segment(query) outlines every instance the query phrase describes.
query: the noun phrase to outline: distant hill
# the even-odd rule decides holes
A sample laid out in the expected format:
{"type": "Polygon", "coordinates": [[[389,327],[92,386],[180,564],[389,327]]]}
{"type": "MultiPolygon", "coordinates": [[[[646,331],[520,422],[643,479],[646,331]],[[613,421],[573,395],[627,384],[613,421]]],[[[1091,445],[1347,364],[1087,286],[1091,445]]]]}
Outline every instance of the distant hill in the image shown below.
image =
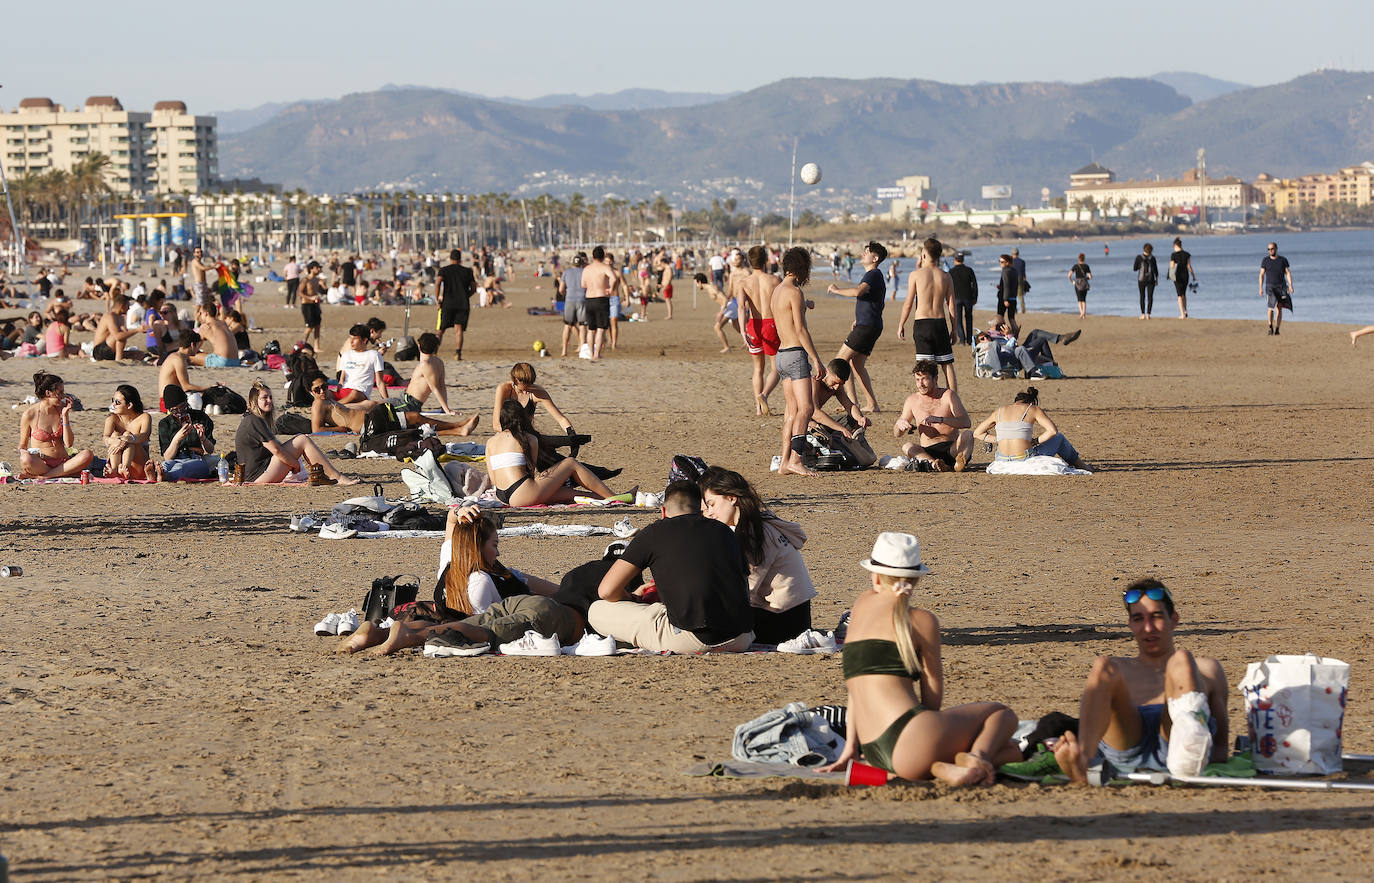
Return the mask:
{"type": "Polygon", "coordinates": [[[217,134],[221,137],[242,132],[262,124],[279,114],[282,110],[295,104],[307,104],[324,103],[332,99],[321,99],[296,102],[268,102],[253,108],[224,111],[213,111],[208,114],[217,117],[217,134]]]}
{"type": "Polygon", "coordinates": [[[1176,71],[1155,74],[1149,78],[1169,86],[1194,102],[1202,102],[1222,95],[1252,87],[1248,85],[1220,79],[1197,73],[1176,71]]]}
{"type": "Polygon", "coordinates": [[[1323,71],[1305,75],[1283,84],[1234,92],[1189,107],[1165,118],[1152,121],[1133,137],[1099,156],[1099,161],[1116,171],[1119,177],[1173,177],[1193,165],[1197,148],[1206,148],[1209,175],[1231,174],[1250,179],[1262,172],[1286,176],[1326,171],[1374,158],[1374,72],[1323,71]]]}
{"type": "Polygon", "coordinates": [[[803,159],[819,162],[825,171],[824,185],[861,194],[910,174],[931,174],[943,198],[977,197],[980,184],[1012,184],[1018,197],[1037,202],[1040,186],[1063,187],[1070,171],[1134,138],[1145,127],[1186,109],[1190,103],[1168,86],[1144,79],[1108,79],[1085,84],[1035,83],[952,85],[920,80],[788,79],[706,105],[627,111],[526,107],[433,89],[393,90],[348,95],[336,102],[293,105],[253,130],[221,138],[221,172],[227,176],[256,177],[314,191],[368,190],[386,186],[423,191],[487,192],[512,190],[528,181],[556,181],[558,175],[617,180],[617,192],[638,197],[708,179],[751,178],[764,183],[768,195],[786,191],[793,136],[800,138],[803,159]]]}
{"type": "MultiPolygon", "coordinates": [[[[522,99],[507,97],[491,98],[462,90],[442,89],[437,90],[470,97],[529,107],[584,107],[595,110],[643,110],[660,108],[683,107],[710,103],[731,97],[739,92],[724,93],[673,92],[653,89],[631,88],[611,93],[597,93],[585,96],[571,93],[552,94],[530,99],[522,99]]],[[[404,91],[425,90],[432,87],[388,85],[382,87],[381,91],[404,91]]]]}

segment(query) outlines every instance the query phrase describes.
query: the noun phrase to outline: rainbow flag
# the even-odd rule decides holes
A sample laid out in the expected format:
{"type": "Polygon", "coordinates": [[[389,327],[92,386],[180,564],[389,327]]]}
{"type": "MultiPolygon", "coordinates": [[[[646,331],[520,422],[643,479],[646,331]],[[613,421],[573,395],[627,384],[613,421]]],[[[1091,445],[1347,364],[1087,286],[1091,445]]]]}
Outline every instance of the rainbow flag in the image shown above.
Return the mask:
{"type": "Polygon", "coordinates": [[[238,301],[251,297],[254,289],[250,284],[236,282],[225,264],[220,263],[217,265],[218,279],[214,287],[218,293],[224,309],[231,309],[238,301]]]}

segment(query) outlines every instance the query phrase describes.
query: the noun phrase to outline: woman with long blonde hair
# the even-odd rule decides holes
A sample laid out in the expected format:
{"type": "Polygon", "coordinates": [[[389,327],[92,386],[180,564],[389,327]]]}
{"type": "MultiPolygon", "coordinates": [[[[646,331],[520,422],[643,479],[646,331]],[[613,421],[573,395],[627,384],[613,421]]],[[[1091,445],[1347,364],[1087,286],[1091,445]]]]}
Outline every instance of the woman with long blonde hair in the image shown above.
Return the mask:
{"type": "Polygon", "coordinates": [[[878,535],[871,557],[860,564],[871,573],[871,589],[859,597],[852,606],[842,661],[849,696],[845,750],[837,761],[820,770],[842,769],[857,757],[900,778],[912,780],[934,777],[955,786],[993,784],[997,765],[1020,760],[1022,754],[1010,740],[1018,721],[1011,709],[996,702],[980,702],[942,709],[944,685],[938,620],[930,611],[911,605],[911,596],[929,568],[921,562],[918,539],[910,534],[887,532],[878,535]]]}

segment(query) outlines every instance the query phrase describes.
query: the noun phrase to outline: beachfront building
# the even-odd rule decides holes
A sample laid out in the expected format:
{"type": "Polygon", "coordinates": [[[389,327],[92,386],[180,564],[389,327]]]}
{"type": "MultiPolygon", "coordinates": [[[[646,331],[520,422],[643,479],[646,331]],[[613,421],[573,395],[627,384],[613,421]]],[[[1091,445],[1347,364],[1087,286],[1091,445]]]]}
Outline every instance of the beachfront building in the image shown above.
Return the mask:
{"type": "Polygon", "coordinates": [[[1263,194],[1264,200],[1280,217],[1292,214],[1304,206],[1315,208],[1324,203],[1341,203],[1359,206],[1374,205],[1374,162],[1367,161],[1359,165],[1343,168],[1337,172],[1306,175],[1295,178],[1278,178],[1262,173],[1255,182],[1256,189],[1263,194]]]}
{"type": "Polygon", "coordinates": [[[0,136],[4,142],[3,159],[7,173],[16,177],[70,170],[85,157],[98,152],[111,160],[104,176],[112,192],[121,196],[142,196],[158,193],[199,193],[211,186],[217,176],[216,119],[211,116],[190,116],[181,101],[158,102],[152,113],[126,110],[115,96],[91,96],[78,110],[69,110],[47,98],[24,98],[16,109],[0,113],[0,136]]]}
{"type": "Polygon", "coordinates": [[[198,116],[189,113],[183,101],[157,101],[151,115],[150,130],[152,137],[149,152],[153,162],[153,189],[159,193],[196,194],[206,192],[218,182],[217,121],[214,116],[198,116]]]}
{"type": "Polygon", "coordinates": [[[891,195],[890,219],[897,221],[919,220],[927,216],[937,198],[929,175],[912,175],[897,180],[893,188],[882,188],[881,193],[891,195]]]}
{"type": "Polygon", "coordinates": [[[1069,210],[1077,213],[1102,211],[1120,214],[1123,210],[1172,211],[1201,204],[1218,208],[1240,208],[1264,201],[1256,187],[1236,177],[1206,178],[1205,187],[1199,180],[1196,170],[1191,170],[1178,179],[1146,181],[1116,181],[1112,172],[1095,164],[1071,175],[1071,186],[1065,193],[1065,201],[1069,210]],[[1095,167],[1101,171],[1086,172],[1095,167]]]}

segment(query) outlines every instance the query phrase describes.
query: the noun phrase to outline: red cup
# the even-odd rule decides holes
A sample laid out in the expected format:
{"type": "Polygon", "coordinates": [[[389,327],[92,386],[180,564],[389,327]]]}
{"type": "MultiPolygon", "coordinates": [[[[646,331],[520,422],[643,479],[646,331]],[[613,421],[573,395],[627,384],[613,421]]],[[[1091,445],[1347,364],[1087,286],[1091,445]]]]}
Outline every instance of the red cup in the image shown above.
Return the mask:
{"type": "Polygon", "coordinates": [[[846,772],[846,785],[851,786],[881,786],[887,784],[889,777],[888,771],[855,761],[851,761],[846,772]]]}

